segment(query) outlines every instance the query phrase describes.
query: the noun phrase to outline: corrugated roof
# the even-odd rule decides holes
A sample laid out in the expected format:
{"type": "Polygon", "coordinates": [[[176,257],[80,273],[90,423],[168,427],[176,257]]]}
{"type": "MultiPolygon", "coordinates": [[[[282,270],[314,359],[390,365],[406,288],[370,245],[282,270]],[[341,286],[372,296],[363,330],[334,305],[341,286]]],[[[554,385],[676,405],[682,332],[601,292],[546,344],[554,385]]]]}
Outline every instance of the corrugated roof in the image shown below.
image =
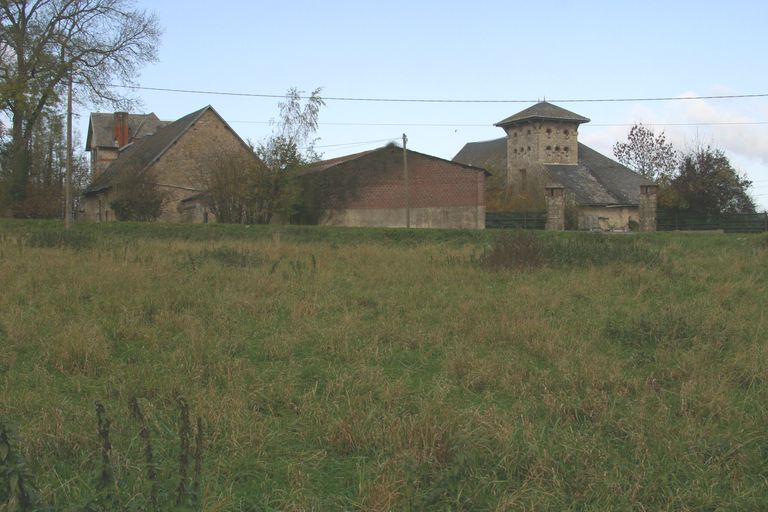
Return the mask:
{"type": "Polygon", "coordinates": [[[495,124],[495,126],[503,127],[520,121],[537,119],[546,120],[551,120],[570,121],[580,123],[585,123],[590,121],[590,119],[545,101],[542,101],[495,124]]]}
{"type": "MultiPolygon", "coordinates": [[[[559,183],[567,190],[575,194],[577,204],[586,205],[639,205],[639,190],[641,185],[652,185],[651,181],[621,164],[605,156],[583,144],[578,143],[578,165],[545,165],[551,178],[559,183]]],[[[466,144],[454,157],[454,161],[475,165],[482,162],[486,167],[507,171],[506,137],[493,140],[466,144]]]]}
{"type": "MultiPolygon", "coordinates": [[[[114,113],[91,113],[89,123],[88,133],[86,143],[86,151],[90,151],[96,147],[114,147],[115,143],[114,130],[114,113]]],[[[129,141],[134,139],[139,139],[155,133],[160,128],[170,124],[170,121],[162,121],[153,113],[147,114],[128,114],[129,141]]]]}

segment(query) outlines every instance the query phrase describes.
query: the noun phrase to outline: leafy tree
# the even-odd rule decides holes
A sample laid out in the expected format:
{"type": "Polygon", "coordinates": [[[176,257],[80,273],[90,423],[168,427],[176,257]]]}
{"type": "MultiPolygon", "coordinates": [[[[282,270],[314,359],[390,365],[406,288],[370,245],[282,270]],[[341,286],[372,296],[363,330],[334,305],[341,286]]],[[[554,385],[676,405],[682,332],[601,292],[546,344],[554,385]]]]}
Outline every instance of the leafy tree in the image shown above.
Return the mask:
{"type": "MultiPolygon", "coordinates": [[[[25,218],[61,218],[64,206],[63,199],[64,178],[66,163],[66,149],[63,117],[54,110],[47,110],[32,132],[29,148],[31,156],[28,167],[27,184],[24,198],[12,203],[6,201],[9,211],[0,213],[25,218]]],[[[73,196],[77,198],[87,184],[88,176],[88,162],[83,152],[74,155],[73,164],[73,196]]],[[[7,185],[10,180],[10,169],[7,164],[9,141],[5,139],[0,147],[0,194],[6,194],[8,190],[1,185],[7,185]]],[[[79,143],[75,141],[74,146],[79,147],[79,143]]]]}
{"type": "Polygon", "coordinates": [[[671,143],[667,142],[664,131],[657,135],[652,130],[640,124],[636,124],[631,128],[627,138],[627,142],[617,142],[613,147],[613,153],[618,161],[646,177],[657,182],[663,182],[668,179],[674,174],[679,162],[679,155],[671,143]]]}
{"type": "Polygon", "coordinates": [[[7,166],[9,199],[15,202],[23,200],[27,193],[32,152],[31,145],[34,131],[43,120],[46,110],[59,105],[67,80],[72,77],[79,97],[88,98],[98,103],[105,102],[127,109],[131,101],[109,84],[117,83],[131,84],[140,65],[156,60],[160,30],[155,15],[133,8],[134,0],[0,0],[0,109],[10,118],[11,124],[7,166]]]}
{"type": "Polygon", "coordinates": [[[755,213],[755,204],[748,192],[752,182],[735,170],[722,150],[707,146],[701,146],[683,155],[676,175],[672,178],[667,195],[669,206],[703,214],[742,213],[755,213]]]}
{"type": "Polygon", "coordinates": [[[297,209],[300,195],[296,180],[297,173],[305,166],[320,159],[314,147],[320,109],[325,104],[320,95],[321,89],[314,90],[309,97],[304,98],[302,92],[293,87],[287,93],[284,101],[279,103],[280,118],[275,122],[272,135],[259,142],[253,149],[254,158],[223,150],[212,152],[208,162],[202,166],[200,180],[211,208],[218,222],[267,224],[276,219],[287,222],[297,209]]]}

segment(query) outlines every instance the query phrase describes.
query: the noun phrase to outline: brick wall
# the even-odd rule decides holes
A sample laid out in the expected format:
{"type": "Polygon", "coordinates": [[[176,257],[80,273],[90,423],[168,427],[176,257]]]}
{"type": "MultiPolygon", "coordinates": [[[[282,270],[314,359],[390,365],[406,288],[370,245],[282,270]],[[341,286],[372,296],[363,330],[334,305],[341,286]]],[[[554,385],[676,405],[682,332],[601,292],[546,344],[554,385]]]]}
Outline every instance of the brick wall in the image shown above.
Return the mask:
{"type": "MultiPolygon", "coordinates": [[[[308,186],[329,186],[328,196],[333,196],[333,202],[322,209],[335,212],[333,216],[326,216],[322,221],[350,225],[405,226],[406,192],[403,169],[402,148],[392,147],[381,149],[318,173],[311,173],[306,177],[308,186]],[[367,210],[367,214],[353,212],[367,210]]],[[[409,151],[408,156],[410,203],[412,226],[433,227],[476,227],[484,225],[485,199],[485,173],[481,170],[469,168],[452,162],[409,151]]]]}

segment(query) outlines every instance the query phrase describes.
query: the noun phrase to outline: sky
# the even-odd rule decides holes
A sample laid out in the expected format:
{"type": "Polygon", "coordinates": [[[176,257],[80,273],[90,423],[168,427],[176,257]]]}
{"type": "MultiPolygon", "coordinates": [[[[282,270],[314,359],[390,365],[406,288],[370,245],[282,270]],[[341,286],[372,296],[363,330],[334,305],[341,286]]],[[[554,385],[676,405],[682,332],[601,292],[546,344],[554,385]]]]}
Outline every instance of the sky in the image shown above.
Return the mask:
{"type": "MultiPolygon", "coordinates": [[[[137,0],[136,7],[155,12],[164,31],[158,50],[159,62],[144,67],[136,82],[143,87],[282,96],[291,86],[309,92],[321,86],[324,98],[491,100],[495,102],[448,103],[344,101],[328,99],[320,114],[317,148],[327,159],[378,147],[407,135],[409,148],[450,160],[465,143],[502,137],[504,132],[492,124],[544,99],[592,119],[579,130],[580,141],[611,157],[614,142],[624,141],[633,123],[642,123],[665,135],[681,151],[705,143],[724,150],[736,168],[754,182],[751,192],[761,210],[768,207],[768,41],[765,30],[768,1],[567,1],[399,1],[253,1],[137,0]],[[684,98],[727,95],[766,95],[761,97],[647,101],[651,98],[684,98]],[[596,101],[618,99],[644,99],[640,101],[596,101]]],[[[135,90],[143,112],[155,112],[161,119],[172,120],[211,104],[242,138],[256,142],[268,136],[278,112],[278,98],[135,90]]],[[[108,108],[80,104],[78,126],[84,141],[89,112],[108,108]]]]}

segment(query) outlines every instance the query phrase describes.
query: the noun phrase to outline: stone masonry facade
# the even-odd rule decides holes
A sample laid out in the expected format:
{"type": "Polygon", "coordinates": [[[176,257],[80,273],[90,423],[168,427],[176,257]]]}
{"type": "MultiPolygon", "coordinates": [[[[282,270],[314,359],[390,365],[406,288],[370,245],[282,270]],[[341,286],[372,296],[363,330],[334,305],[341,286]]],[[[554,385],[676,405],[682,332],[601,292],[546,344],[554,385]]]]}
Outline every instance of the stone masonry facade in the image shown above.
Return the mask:
{"type": "Polygon", "coordinates": [[[654,185],[650,185],[646,186],[641,186],[639,211],[640,225],[640,231],[645,232],[652,232],[656,231],[657,221],[657,191],[658,187],[654,185]]]}
{"type": "Polygon", "coordinates": [[[504,127],[507,137],[507,185],[518,191],[526,191],[529,184],[540,184],[544,178],[546,171],[544,164],[557,164],[574,165],[578,163],[578,123],[573,122],[537,120],[535,121],[525,121],[504,127]]]}
{"type": "Polygon", "coordinates": [[[545,196],[547,208],[546,230],[553,230],[560,231],[565,229],[565,214],[566,200],[564,188],[560,186],[550,185],[545,188],[545,196]]]}

